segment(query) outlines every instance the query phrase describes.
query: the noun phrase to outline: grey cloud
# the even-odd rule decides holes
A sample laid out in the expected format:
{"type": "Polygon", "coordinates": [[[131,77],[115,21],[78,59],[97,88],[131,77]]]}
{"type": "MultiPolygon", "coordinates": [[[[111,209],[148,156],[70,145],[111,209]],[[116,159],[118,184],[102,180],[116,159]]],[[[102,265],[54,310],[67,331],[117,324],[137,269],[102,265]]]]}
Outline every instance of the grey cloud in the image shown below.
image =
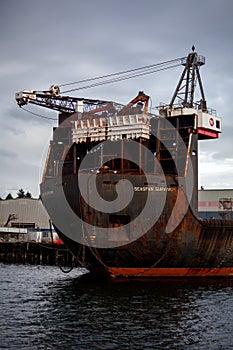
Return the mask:
{"type": "MultiPolygon", "coordinates": [[[[19,160],[18,165],[21,169],[18,174],[11,173],[11,186],[21,175],[21,180],[30,183],[34,188],[38,188],[38,179],[23,168],[23,159],[28,149],[29,168],[40,163],[41,154],[47,135],[56,123],[29,114],[19,109],[14,100],[14,93],[23,89],[47,89],[52,83],[59,84],[111,73],[185,56],[194,44],[198,52],[206,57],[206,65],[201,70],[208,105],[217,109],[219,115],[223,117],[224,132],[218,141],[204,141],[199,148],[204,152],[214,151],[213,160],[218,162],[229,157],[229,149],[232,149],[232,117],[231,106],[233,86],[232,46],[233,24],[232,20],[233,4],[232,0],[198,0],[194,2],[190,0],[166,0],[160,1],[148,0],[143,3],[139,0],[131,1],[120,1],[99,0],[97,3],[91,0],[68,0],[64,2],[40,0],[40,2],[9,0],[1,3],[0,20],[1,54],[0,59],[0,103],[1,107],[0,118],[0,135],[4,150],[9,150],[9,161],[15,151],[19,160]],[[20,143],[20,147],[12,143],[12,136],[20,143]],[[33,137],[37,140],[33,144],[33,137]]],[[[86,90],[75,91],[69,94],[92,98],[110,99],[125,104],[136,95],[139,90],[143,90],[152,97],[153,104],[157,105],[161,102],[169,102],[178,81],[182,67],[166,71],[128,81],[86,90]]],[[[27,108],[41,115],[56,118],[56,113],[29,105],[27,108]]],[[[9,174],[0,174],[0,182],[4,185],[9,174]]]]}
{"type": "MultiPolygon", "coordinates": [[[[11,159],[16,159],[17,157],[17,153],[13,151],[5,149],[2,149],[1,147],[0,152],[0,159],[3,158],[7,158],[9,161],[9,157],[11,159]]],[[[1,163],[2,165],[2,162],[1,163]]]]}

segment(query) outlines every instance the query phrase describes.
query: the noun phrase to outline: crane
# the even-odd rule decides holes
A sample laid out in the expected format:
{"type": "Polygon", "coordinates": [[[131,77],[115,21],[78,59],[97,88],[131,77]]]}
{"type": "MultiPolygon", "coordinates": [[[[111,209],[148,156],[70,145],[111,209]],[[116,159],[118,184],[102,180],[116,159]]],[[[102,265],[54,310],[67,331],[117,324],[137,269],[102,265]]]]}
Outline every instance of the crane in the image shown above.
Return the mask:
{"type": "Polygon", "coordinates": [[[143,107],[143,113],[147,114],[148,112],[148,107],[150,96],[146,95],[143,91],[139,91],[138,95],[130,101],[127,105],[122,108],[118,114],[119,115],[129,114],[132,107],[137,103],[136,108],[141,110],[143,107]],[[143,105],[144,103],[144,107],[143,105]]]}
{"type": "MultiPolygon", "coordinates": [[[[199,71],[200,66],[205,65],[205,57],[198,55],[195,51],[194,45],[192,48],[192,52],[186,57],[168,61],[157,64],[108,75],[87,80],[95,80],[107,77],[115,77],[105,81],[101,81],[92,85],[85,86],[80,88],[96,87],[96,86],[114,82],[152,73],[171,68],[181,65],[185,66],[175,91],[169,104],[170,109],[174,107],[175,100],[181,101],[183,107],[194,107],[194,94],[197,82],[199,84],[201,95],[198,108],[204,111],[207,111],[206,101],[199,71]],[[123,74],[122,78],[117,76],[123,74]]],[[[21,107],[29,103],[34,104],[54,110],[70,114],[77,112],[85,112],[98,113],[101,111],[109,111],[109,114],[113,113],[113,102],[95,99],[91,99],[61,95],[59,85],[51,85],[49,89],[44,91],[24,90],[16,93],[16,98],[17,104],[21,107]]],[[[114,103],[115,112],[119,115],[127,114],[137,102],[137,107],[143,107],[143,112],[147,114],[148,110],[149,96],[145,95],[142,90],[138,92],[140,93],[124,107],[114,103]]],[[[62,86],[73,84],[73,83],[60,85],[62,86]]],[[[78,89],[68,90],[71,91],[78,89]]]]}
{"type": "Polygon", "coordinates": [[[121,115],[129,113],[133,106],[137,103],[136,109],[142,109],[144,104],[143,112],[146,113],[148,112],[148,105],[150,97],[145,94],[141,91],[139,91],[138,95],[133,99],[125,106],[116,103],[111,101],[100,100],[96,99],[90,99],[75,97],[65,96],[61,96],[59,87],[55,85],[51,85],[50,89],[45,91],[23,90],[16,93],[15,97],[18,105],[21,107],[28,104],[28,103],[38,105],[44,107],[64,113],[72,114],[76,112],[85,112],[93,114],[103,112],[107,112],[111,114],[117,113],[117,115],[121,115]]]}
{"type": "Polygon", "coordinates": [[[60,95],[60,90],[59,86],[51,85],[49,89],[45,91],[25,90],[16,93],[15,96],[18,105],[21,107],[28,104],[28,103],[37,105],[61,112],[70,113],[74,113],[78,111],[91,110],[101,105],[111,104],[111,101],[106,101],[93,99],[89,99],[77,97],[63,96],[60,95]]]}

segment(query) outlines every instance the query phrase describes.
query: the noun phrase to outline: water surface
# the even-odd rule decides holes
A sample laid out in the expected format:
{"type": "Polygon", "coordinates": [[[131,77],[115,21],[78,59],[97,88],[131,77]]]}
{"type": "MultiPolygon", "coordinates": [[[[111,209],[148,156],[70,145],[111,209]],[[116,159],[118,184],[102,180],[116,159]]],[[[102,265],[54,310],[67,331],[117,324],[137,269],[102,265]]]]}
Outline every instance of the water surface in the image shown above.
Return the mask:
{"type": "Polygon", "coordinates": [[[225,350],[233,348],[233,279],[213,279],[157,280],[153,282],[111,281],[103,281],[93,280],[84,269],[75,269],[69,274],[63,274],[57,267],[45,266],[0,265],[1,286],[0,291],[0,349],[28,349],[32,350],[49,349],[144,349],[182,349],[225,350]]]}

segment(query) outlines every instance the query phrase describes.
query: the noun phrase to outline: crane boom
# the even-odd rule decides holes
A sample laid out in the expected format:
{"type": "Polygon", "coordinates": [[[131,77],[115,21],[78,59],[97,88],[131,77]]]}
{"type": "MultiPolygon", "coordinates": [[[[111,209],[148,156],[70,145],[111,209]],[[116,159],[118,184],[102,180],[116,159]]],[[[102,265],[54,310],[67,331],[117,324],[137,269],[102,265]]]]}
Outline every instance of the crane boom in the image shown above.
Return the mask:
{"type": "Polygon", "coordinates": [[[87,111],[105,104],[111,103],[111,101],[107,101],[90,99],[74,97],[66,96],[62,96],[58,93],[60,93],[59,87],[53,85],[46,91],[24,90],[16,93],[15,97],[18,105],[21,107],[29,103],[37,105],[61,112],[72,113],[83,110],[87,111]]]}
{"type": "Polygon", "coordinates": [[[119,115],[123,115],[129,113],[129,112],[135,104],[138,104],[139,109],[140,107],[143,108],[143,111],[146,115],[148,112],[148,107],[150,96],[146,95],[143,91],[139,91],[138,95],[134,98],[125,106],[122,109],[118,114],[119,115]],[[144,107],[143,105],[144,103],[144,107]]]}

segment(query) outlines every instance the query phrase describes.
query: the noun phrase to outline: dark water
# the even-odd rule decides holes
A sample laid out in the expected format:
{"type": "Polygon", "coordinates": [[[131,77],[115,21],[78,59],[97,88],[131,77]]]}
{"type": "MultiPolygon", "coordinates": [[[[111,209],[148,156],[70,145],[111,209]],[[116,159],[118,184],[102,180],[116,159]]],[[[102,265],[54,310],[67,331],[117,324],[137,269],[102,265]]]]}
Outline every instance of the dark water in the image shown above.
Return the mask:
{"type": "Polygon", "coordinates": [[[214,349],[233,349],[233,279],[189,280],[159,280],[155,282],[104,282],[91,280],[87,275],[83,276],[84,270],[77,270],[68,275],[62,273],[59,269],[55,267],[0,265],[1,286],[0,291],[0,349],[88,349],[214,349]]]}

